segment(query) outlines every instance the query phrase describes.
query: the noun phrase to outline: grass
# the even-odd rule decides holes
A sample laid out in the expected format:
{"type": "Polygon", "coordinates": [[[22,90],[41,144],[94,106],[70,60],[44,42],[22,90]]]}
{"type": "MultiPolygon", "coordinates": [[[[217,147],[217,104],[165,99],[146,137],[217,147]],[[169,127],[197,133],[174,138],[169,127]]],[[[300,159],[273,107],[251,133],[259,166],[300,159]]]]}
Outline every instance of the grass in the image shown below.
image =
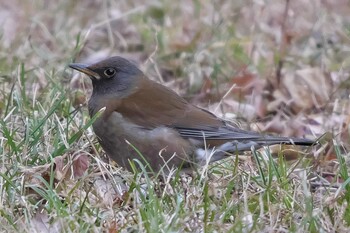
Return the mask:
{"type": "Polygon", "coordinates": [[[18,2],[0,3],[0,21],[3,25],[0,34],[0,232],[102,232],[293,232],[345,232],[350,225],[348,154],[349,145],[348,118],[348,57],[346,52],[349,48],[347,11],[350,7],[316,2],[313,6],[302,0],[303,8],[292,2],[268,1],[265,6],[253,1],[192,2],[150,1],[85,1],[80,3],[63,0],[53,3],[38,0],[31,2],[18,2]],[[66,65],[73,61],[92,61],[117,54],[134,59],[148,75],[177,91],[195,104],[217,111],[218,115],[251,119],[262,124],[250,124],[255,129],[268,129],[281,134],[297,136],[304,134],[318,136],[328,131],[334,132],[330,141],[308,151],[307,155],[293,161],[285,160],[281,152],[276,156],[265,150],[256,151],[249,156],[233,156],[225,161],[206,166],[190,174],[174,173],[161,179],[156,176],[149,176],[142,168],[130,173],[113,164],[108,164],[90,126],[94,120],[88,117],[86,104],[91,88],[89,81],[76,76],[66,65]],[[323,88],[321,94],[307,89],[307,79],[323,88]],[[302,95],[303,103],[293,102],[290,93],[302,95]],[[296,86],[288,85],[287,78],[295,74],[296,86]],[[310,67],[322,70],[316,77],[310,67]],[[286,20],[283,13],[286,6],[289,10],[286,20]],[[276,72],[282,59],[282,72],[276,72]],[[286,29],[280,35],[282,23],[286,29]]]}

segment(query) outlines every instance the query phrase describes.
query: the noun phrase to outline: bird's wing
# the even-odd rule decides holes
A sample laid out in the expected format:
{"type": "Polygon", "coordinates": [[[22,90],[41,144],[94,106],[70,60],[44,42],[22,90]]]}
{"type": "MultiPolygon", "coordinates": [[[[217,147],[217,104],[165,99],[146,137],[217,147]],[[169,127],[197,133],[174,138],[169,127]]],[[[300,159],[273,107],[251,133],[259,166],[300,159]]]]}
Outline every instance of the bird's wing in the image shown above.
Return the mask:
{"type": "Polygon", "coordinates": [[[222,120],[211,113],[202,109],[196,107],[190,104],[185,100],[173,91],[153,81],[148,80],[141,84],[143,88],[139,88],[133,93],[127,97],[121,100],[115,108],[115,110],[121,114],[130,121],[143,127],[152,129],[153,128],[161,126],[166,126],[183,128],[204,129],[203,126],[208,126],[214,129],[226,125],[222,120]]]}
{"type": "Polygon", "coordinates": [[[227,126],[216,128],[197,129],[189,128],[177,128],[177,129],[182,137],[197,139],[203,139],[211,141],[211,145],[219,145],[227,141],[239,141],[245,143],[254,142],[258,144],[265,145],[279,144],[281,143],[285,144],[306,145],[311,145],[315,143],[314,141],[307,139],[301,138],[285,137],[266,135],[251,131],[246,131],[229,125],[225,125],[227,126]]]}
{"type": "Polygon", "coordinates": [[[121,101],[116,108],[116,111],[122,114],[125,118],[141,127],[152,129],[161,126],[168,126],[177,130],[182,137],[194,139],[202,141],[204,140],[209,141],[213,144],[220,144],[224,141],[241,141],[273,144],[280,143],[311,144],[311,140],[291,138],[270,136],[263,135],[256,132],[242,130],[219,118],[210,112],[195,106],[189,103],[173,91],[155,82],[149,80],[145,80],[142,87],[126,98],[121,101]],[[164,95],[164,99],[160,98],[164,95]]]}

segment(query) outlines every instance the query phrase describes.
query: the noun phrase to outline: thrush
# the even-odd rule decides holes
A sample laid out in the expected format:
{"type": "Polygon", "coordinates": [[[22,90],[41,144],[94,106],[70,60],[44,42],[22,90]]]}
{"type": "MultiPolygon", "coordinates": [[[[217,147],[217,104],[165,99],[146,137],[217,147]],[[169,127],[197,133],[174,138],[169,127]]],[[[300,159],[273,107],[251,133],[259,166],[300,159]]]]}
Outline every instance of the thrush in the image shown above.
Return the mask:
{"type": "Polygon", "coordinates": [[[312,145],[314,141],[302,138],[293,138],[265,135],[255,132],[242,130],[233,124],[218,117],[208,111],[193,105],[170,89],[148,78],[135,64],[119,56],[114,56],[91,65],[75,63],[68,65],[72,68],[88,75],[92,80],[93,91],[88,103],[89,114],[92,118],[100,109],[105,108],[104,112],[93,122],[93,128],[100,144],[107,154],[111,158],[120,165],[131,171],[130,161],[137,159],[147,165],[150,170],[157,171],[166,168],[190,168],[220,160],[236,153],[274,144],[291,144],[308,146],[312,145]]]}

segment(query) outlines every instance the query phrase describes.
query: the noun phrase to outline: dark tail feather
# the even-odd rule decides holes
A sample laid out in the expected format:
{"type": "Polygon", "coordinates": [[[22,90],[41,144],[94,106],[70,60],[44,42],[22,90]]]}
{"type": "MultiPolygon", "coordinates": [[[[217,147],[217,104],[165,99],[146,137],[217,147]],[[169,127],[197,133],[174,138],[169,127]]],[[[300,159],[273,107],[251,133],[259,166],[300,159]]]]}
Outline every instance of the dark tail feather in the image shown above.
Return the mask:
{"type": "Polygon", "coordinates": [[[297,138],[279,137],[269,137],[263,138],[256,141],[256,142],[262,146],[267,145],[282,144],[293,145],[310,146],[316,144],[317,142],[313,140],[301,138],[297,138]]]}
{"type": "Polygon", "coordinates": [[[232,154],[243,151],[247,151],[251,150],[252,146],[256,149],[260,148],[264,146],[269,146],[279,144],[296,145],[305,146],[309,146],[317,144],[317,141],[309,140],[310,139],[297,138],[279,137],[267,136],[269,137],[264,137],[257,139],[250,140],[244,141],[232,141],[225,143],[217,148],[216,152],[212,155],[211,162],[213,162],[226,158],[228,154],[232,154]]]}

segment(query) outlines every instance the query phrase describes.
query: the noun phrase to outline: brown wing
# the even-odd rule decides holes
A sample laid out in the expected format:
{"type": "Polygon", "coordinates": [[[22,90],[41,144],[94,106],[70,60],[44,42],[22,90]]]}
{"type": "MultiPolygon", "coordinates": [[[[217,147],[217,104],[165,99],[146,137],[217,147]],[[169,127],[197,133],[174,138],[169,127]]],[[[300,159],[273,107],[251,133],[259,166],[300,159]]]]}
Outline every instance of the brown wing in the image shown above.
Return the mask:
{"type": "Polygon", "coordinates": [[[291,143],[303,145],[309,145],[314,142],[306,139],[278,137],[263,135],[256,132],[246,131],[235,127],[226,122],[207,111],[190,104],[181,97],[171,90],[155,82],[148,80],[142,80],[142,89],[137,90],[127,98],[118,101],[118,106],[114,109],[129,120],[145,128],[153,128],[161,126],[169,126],[177,130],[182,137],[202,140],[204,139],[212,145],[219,145],[227,141],[255,142],[258,144],[273,144],[284,143],[289,144],[291,143]]]}
{"type": "Polygon", "coordinates": [[[138,89],[132,94],[129,97],[122,99],[116,108],[116,111],[120,113],[129,120],[145,128],[152,128],[163,125],[182,128],[196,128],[201,129],[203,126],[217,128],[226,124],[223,121],[211,113],[190,104],[185,100],[173,91],[157,83],[150,80],[144,79],[141,84],[142,88],[138,89]]]}

